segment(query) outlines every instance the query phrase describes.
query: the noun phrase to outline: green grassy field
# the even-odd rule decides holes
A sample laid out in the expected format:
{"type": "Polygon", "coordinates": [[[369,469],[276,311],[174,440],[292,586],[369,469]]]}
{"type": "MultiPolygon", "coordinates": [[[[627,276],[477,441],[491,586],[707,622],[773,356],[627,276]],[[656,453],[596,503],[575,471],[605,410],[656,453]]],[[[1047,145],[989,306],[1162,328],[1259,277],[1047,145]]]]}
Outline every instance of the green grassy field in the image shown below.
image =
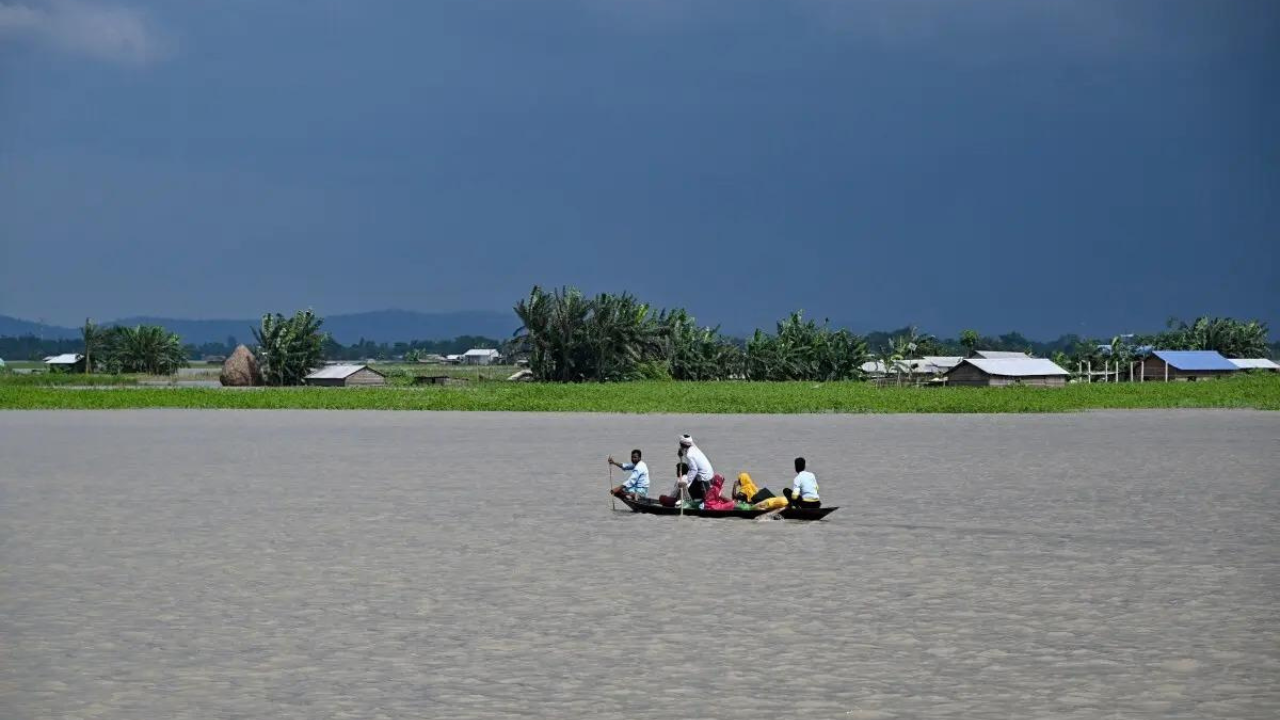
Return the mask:
{"type": "Polygon", "coordinates": [[[1091,384],[1054,388],[879,388],[860,382],[815,383],[667,382],[561,385],[525,383],[477,383],[467,387],[295,388],[76,388],[0,383],[0,409],[98,409],[153,408],[446,410],[487,411],[551,411],[644,413],[978,413],[1059,412],[1097,409],[1179,408],[1249,408],[1280,411],[1280,375],[1269,374],[1193,383],[1091,384]]]}
{"type": "Polygon", "coordinates": [[[21,373],[0,373],[0,387],[73,386],[121,386],[136,385],[143,376],[137,375],[81,374],[55,372],[21,373]]]}

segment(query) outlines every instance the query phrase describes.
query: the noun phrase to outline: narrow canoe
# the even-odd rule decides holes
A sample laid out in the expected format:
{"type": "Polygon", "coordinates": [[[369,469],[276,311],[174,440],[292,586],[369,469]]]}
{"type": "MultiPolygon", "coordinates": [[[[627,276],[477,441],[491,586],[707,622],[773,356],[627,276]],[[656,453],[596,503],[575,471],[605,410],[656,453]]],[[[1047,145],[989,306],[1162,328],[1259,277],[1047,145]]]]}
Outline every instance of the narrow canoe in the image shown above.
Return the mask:
{"type": "MultiPolygon", "coordinates": [[[[682,515],[680,508],[664,506],[654,499],[633,500],[624,496],[617,497],[633,511],[639,513],[674,516],[682,515]]],[[[762,510],[714,510],[686,508],[682,511],[684,516],[714,518],[740,518],[749,519],[759,517],[769,512],[762,510]]],[[[837,510],[839,506],[832,506],[813,509],[789,507],[776,515],[784,519],[809,521],[821,520],[831,513],[837,510]]]]}

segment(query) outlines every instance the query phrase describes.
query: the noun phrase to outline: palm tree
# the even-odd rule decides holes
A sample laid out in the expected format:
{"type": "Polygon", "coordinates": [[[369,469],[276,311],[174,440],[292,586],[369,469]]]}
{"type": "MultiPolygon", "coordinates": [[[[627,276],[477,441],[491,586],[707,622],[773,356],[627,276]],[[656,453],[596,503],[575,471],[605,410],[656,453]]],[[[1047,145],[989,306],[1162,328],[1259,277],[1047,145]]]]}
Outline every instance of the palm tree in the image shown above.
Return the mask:
{"type": "Polygon", "coordinates": [[[85,373],[90,375],[93,369],[92,360],[93,351],[98,343],[101,333],[99,328],[90,318],[86,318],[85,323],[81,330],[84,351],[85,373]]]}
{"type": "Polygon", "coordinates": [[[748,342],[746,352],[746,375],[751,380],[804,380],[827,381],[854,379],[863,376],[861,366],[869,358],[865,339],[844,329],[834,330],[825,325],[819,326],[812,320],[804,321],[802,311],[797,311],[778,323],[775,335],[771,336],[758,330],[748,342]]]}
{"type": "Polygon", "coordinates": [[[102,347],[107,366],[112,372],[143,373],[158,375],[172,375],[181,367],[186,367],[188,363],[179,336],[160,326],[150,325],[140,325],[133,327],[114,327],[102,335],[102,347]]]}
{"type": "Polygon", "coordinates": [[[601,294],[589,299],[575,287],[548,292],[537,286],[513,308],[522,324],[508,346],[511,353],[528,356],[530,369],[538,380],[566,382],[630,380],[642,377],[684,379],[724,379],[742,372],[741,351],[720,336],[716,328],[700,328],[684,309],[657,312],[630,294],[601,294]]]}
{"type": "Polygon", "coordinates": [[[1176,350],[1214,350],[1227,357],[1254,358],[1266,356],[1268,331],[1266,324],[1255,320],[1246,322],[1238,321],[1231,318],[1219,318],[1203,316],[1196,319],[1190,324],[1174,318],[1169,318],[1167,330],[1147,340],[1158,348],[1176,350]]]}
{"type": "Polygon", "coordinates": [[[586,380],[589,348],[586,327],[592,304],[575,287],[548,293],[536,285],[528,297],[518,302],[514,309],[522,324],[513,341],[517,352],[527,353],[530,359],[530,369],[537,379],[565,382],[586,380]]]}

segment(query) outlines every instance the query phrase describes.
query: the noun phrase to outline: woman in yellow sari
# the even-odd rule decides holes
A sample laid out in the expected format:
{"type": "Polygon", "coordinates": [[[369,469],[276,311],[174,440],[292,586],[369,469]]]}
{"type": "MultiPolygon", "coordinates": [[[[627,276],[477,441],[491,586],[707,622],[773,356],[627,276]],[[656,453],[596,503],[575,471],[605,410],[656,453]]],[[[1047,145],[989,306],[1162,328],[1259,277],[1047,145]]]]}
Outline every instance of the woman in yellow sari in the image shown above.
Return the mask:
{"type": "Polygon", "coordinates": [[[786,506],[786,499],[777,497],[767,488],[758,488],[748,473],[743,472],[739,474],[733,490],[733,497],[735,501],[751,504],[756,510],[770,510],[786,506]]]}
{"type": "Polygon", "coordinates": [[[774,497],[773,493],[766,488],[758,488],[748,473],[743,472],[739,474],[732,493],[733,498],[738,501],[754,504],[766,499],[774,497]]]}

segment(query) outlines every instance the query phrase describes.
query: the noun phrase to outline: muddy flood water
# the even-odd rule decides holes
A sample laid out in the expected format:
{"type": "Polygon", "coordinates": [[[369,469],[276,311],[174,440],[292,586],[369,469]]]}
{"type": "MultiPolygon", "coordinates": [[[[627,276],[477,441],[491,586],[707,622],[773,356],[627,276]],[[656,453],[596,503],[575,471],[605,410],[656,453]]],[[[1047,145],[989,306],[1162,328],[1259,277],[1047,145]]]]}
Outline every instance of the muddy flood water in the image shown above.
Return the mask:
{"type": "Polygon", "coordinates": [[[658,416],[255,411],[0,412],[0,716],[7,719],[570,718],[1276,718],[1280,712],[1280,413],[1187,411],[1018,416],[658,416]],[[821,523],[686,519],[635,515],[610,508],[605,456],[643,448],[659,492],[670,485],[677,435],[691,432],[722,475],[745,470],[777,492],[789,482],[792,457],[803,454],[819,478],[824,503],[841,509],[821,523]]]}

